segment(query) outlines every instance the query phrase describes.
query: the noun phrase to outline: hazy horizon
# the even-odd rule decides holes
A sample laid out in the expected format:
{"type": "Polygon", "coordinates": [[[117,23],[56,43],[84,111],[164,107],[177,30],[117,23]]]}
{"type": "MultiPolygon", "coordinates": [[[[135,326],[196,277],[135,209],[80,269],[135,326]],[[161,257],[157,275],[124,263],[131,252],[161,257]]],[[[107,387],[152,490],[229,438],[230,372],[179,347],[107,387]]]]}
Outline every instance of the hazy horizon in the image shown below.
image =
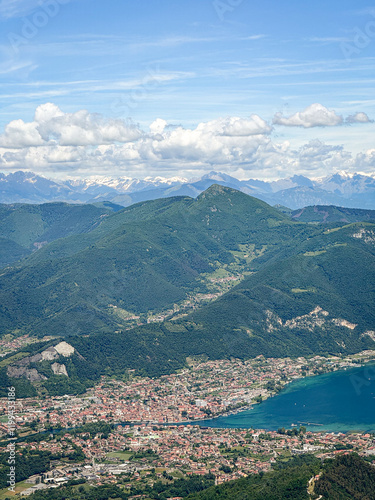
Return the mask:
{"type": "Polygon", "coordinates": [[[297,174],[293,174],[288,177],[239,177],[234,174],[221,171],[211,170],[207,170],[200,175],[196,175],[188,177],[184,177],[176,175],[166,176],[156,175],[149,175],[134,177],[127,175],[110,175],[110,173],[101,175],[95,174],[83,176],[67,175],[63,173],[55,172],[50,174],[38,173],[32,170],[26,169],[16,169],[13,171],[0,171],[0,174],[6,176],[20,172],[27,173],[49,179],[55,182],[78,181],[95,181],[99,182],[119,179],[128,180],[156,181],[185,182],[191,182],[199,180],[203,177],[212,177],[216,175],[221,175],[228,176],[239,181],[252,181],[250,180],[273,183],[274,182],[290,179],[296,176],[305,177],[312,181],[318,181],[331,178],[333,176],[338,175],[344,178],[350,179],[356,176],[362,176],[375,178],[375,171],[371,172],[351,172],[340,170],[324,175],[317,176],[297,174]]]}

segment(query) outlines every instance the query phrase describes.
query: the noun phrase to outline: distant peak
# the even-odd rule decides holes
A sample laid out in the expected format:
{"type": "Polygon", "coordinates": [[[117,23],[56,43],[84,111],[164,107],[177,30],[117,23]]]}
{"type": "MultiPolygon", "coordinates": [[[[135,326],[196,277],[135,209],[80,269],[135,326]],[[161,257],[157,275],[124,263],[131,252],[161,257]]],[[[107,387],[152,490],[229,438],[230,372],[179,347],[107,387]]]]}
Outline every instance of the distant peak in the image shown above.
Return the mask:
{"type": "Polygon", "coordinates": [[[238,182],[240,181],[236,178],[231,176],[225,173],[213,171],[210,171],[209,173],[202,176],[201,179],[206,180],[214,180],[223,182],[227,181],[234,182],[232,181],[238,182]]]}
{"type": "Polygon", "coordinates": [[[202,199],[214,196],[225,194],[235,193],[239,191],[236,190],[222,185],[217,184],[213,184],[209,187],[198,196],[198,199],[202,199]]]}
{"type": "Polygon", "coordinates": [[[322,178],[322,181],[333,181],[333,182],[337,181],[341,182],[341,181],[353,179],[357,174],[344,171],[339,171],[337,172],[332,174],[326,177],[322,178]]]}
{"type": "Polygon", "coordinates": [[[291,181],[295,183],[300,186],[304,186],[311,187],[313,186],[313,182],[308,178],[302,175],[293,175],[295,176],[291,177],[291,181]]]}

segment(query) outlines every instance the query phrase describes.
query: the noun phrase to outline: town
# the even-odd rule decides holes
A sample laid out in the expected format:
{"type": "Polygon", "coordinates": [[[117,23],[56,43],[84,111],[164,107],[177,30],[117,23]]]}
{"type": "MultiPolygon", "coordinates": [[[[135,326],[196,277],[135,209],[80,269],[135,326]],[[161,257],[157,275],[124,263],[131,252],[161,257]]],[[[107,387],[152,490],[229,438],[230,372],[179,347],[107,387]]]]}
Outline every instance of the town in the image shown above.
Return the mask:
{"type": "MultiPolygon", "coordinates": [[[[188,367],[176,373],[156,378],[139,377],[131,370],[120,380],[103,376],[98,384],[81,395],[52,397],[42,394],[35,398],[16,399],[14,403],[16,453],[49,452],[51,458],[46,471],[27,477],[25,482],[19,483],[17,492],[27,495],[38,489],[53,487],[75,480],[96,484],[117,483],[122,481],[125,488],[141,488],[152,483],[159,477],[184,477],[213,474],[216,484],[251,474],[269,470],[274,462],[301,453],[313,453],[319,457],[328,457],[344,450],[353,450],[366,457],[375,458],[375,437],[369,433],[344,433],[308,432],[305,427],[275,430],[208,428],[203,420],[251,408],[281,391],[284,386],[296,379],[360,365],[375,359],[375,351],[365,351],[356,355],[344,357],[339,356],[303,358],[266,358],[262,356],[246,361],[236,359],[220,360],[188,359],[188,367]]],[[[9,446],[7,422],[8,399],[0,399],[0,427],[2,443],[0,453],[6,453],[9,446]]]]}

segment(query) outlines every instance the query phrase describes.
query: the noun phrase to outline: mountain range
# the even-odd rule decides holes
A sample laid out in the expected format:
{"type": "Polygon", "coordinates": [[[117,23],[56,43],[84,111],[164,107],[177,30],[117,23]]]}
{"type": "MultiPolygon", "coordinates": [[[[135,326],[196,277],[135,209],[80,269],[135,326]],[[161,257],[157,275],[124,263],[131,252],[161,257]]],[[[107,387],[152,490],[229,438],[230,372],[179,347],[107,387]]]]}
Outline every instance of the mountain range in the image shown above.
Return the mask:
{"type": "Polygon", "coordinates": [[[252,179],[241,181],[229,175],[213,171],[199,178],[189,180],[177,177],[167,178],[157,177],[140,180],[125,177],[79,180],[53,181],[28,171],[20,171],[8,174],[0,174],[0,203],[42,203],[54,201],[62,201],[72,203],[93,203],[107,201],[126,207],[138,202],[166,197],[181,196],[196,197],[214,183],[233,188],[260,199],[272,205],[280,204],[295,210],[310,205],[333,205],[352,208],[375,209],[375,175],[338,173],[319,179],[310,179],[301,175],[295,175],[289,178],[275,181],[263,181],[252,179]]]}
{"type": "Polygon", "coordinates": [[[214,184],[195,198],[184,196],[146,201],[121,209],[114,204],[85,205],[55,204],[2,206],[4,222],[0,234],[9,245],[16,244],[26,255],[15,261],[4,248],[3,259],[9,263],[0,271],[0,321],[2,333],[58,337],[47,345],[36,344],[4,359],[0,364],[0,387],[15,383],[14,373],[43,375],[43,386],[54,393],[82,390],[103,374],[122,374],[129,368],[153,376],[182,368],[188,356],[202,356],[215,360],[229,357],[246,358],[262,355],[270,357],[352,353],[375,348],[375,224],[371,211],[333,207],[307,208],[296,217],[235,189],[214,184]],[[73,353],[69,358],[62,356],[49,361],[36,362],[35,356],[60,343],[63,337],[73,353]]]}

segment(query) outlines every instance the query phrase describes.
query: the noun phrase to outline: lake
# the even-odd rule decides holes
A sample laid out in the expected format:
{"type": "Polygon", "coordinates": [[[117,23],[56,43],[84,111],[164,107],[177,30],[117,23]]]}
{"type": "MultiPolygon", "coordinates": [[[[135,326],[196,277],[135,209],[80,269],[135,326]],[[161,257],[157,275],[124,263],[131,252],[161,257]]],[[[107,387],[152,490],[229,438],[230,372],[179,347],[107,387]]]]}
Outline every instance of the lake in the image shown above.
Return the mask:
{"type": "Polygon", "coordinates": [[[304,425],[308,430],[315,431],[345,432],[350,431],[364,431],[375,432],[375,364],[371,363],[363,367],[352,368],[331,373],[297,380],[288,385],[280,394],[254,406],[252,410],[245,410],[236,414],[198,422],[202,426],[231,428],[254,428],[270,430],[276,430],[281,427],[290,428],[294,425],[304,425]]]}

